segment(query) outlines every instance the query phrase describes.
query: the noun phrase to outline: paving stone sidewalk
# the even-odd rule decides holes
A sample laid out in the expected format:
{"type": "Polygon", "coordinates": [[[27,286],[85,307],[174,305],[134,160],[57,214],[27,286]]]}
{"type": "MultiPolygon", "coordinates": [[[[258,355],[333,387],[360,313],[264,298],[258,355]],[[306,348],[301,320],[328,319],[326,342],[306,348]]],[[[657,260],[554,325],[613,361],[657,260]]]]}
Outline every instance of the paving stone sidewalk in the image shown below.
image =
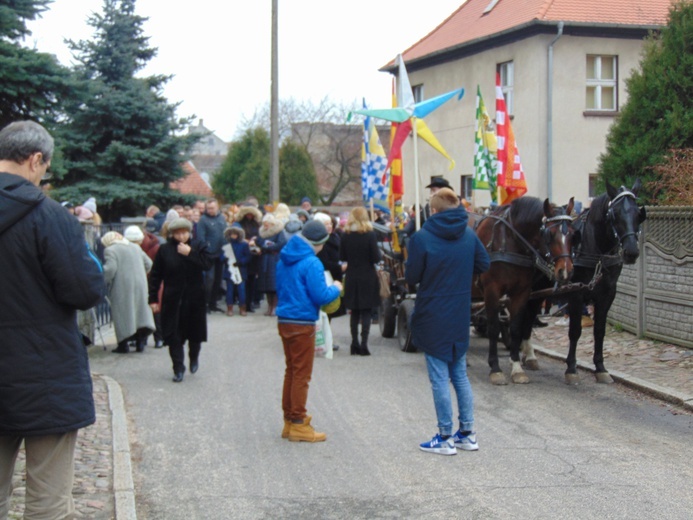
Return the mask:
{"type": "MultiPolygon", "coordinates": [[[[619,331],[607,323],[607,331],[604,343],[604,356],[606,369],[612,372],[627,375],[629,379],[642,381],[648,383],[653,387],[660,387],[671,390],[670,394],[674,397],[673,402],[677,401],[679,396],[688,396],[691,400],[687,403],[689,409],[693,410],[693,349],[648,339],[640,339],[632,334],[624,331],[619,331]]],[[[568,325],[558,325],[559,318],[541,318],[549,326],[541,328],[534,328],[533,341],[556,354],[563,360],[569,352],[568,325]]],[[[594,366],[592,360],[594,349],[593,328],[587,327],[582,331],[577,350],[577,358],[591,370],[594,366]]],[[[589,377],[582,371],[581,377],[589,377]]]]}
{"type": "MultiPolygon", "coordinates": [[[[95,424],[80,430],[78,435],[75,458],[75,478],[73,492],[77,518],[100,520],[116,519],[113,479],[113,448],[112,425],[107,384],[101,376],[94,374],[93,379],[96,419],[95,424]]],[[[11,499],[9,520],[19,520],[23,517],[25,492],[25,455],[22,447],[17,461],[13,483],[14,490],[11,499]]]]}
{"type": "MultiPolygon", "coordinates": [[[[652,340],[640,339],[629,333],[619,331],[608,325],[604,351],[607,369],[614,375],[619,374],[634,382],[637,388],[639,382],[652,388],[664,390],[675,403],[677,397],[684,396],[691,398],[681,409],[681,413],[691,413],[693,409],[693,350],[652,340]]],[[[95,424],[79,432],[76,451],[74,497],[78,518],[101,520],[116,519],[114,480],[113,429],[107,381],[101,376],[94,373],[94,392],[97,419],[95,424]]],[[[565,358],[568,350],[567,326],[557,325],[558,318],[543,319],[550,324],[546,327],[534,329],[534,342],[543,353],[559,358],[565,358]]],[[[24,476],[24,454],[22,450],[19,457],[13,482],[14,490],[11,501],[10,520],[19,520],[23,516],[25,487],[24,476]]],[[[578,359],[583,367],[592,368],[593,341],[591,328],[584,328],[578,347],[578,359]]],[[[583,378],[592,377],[581,370],[580,374],[583,378]]]]}

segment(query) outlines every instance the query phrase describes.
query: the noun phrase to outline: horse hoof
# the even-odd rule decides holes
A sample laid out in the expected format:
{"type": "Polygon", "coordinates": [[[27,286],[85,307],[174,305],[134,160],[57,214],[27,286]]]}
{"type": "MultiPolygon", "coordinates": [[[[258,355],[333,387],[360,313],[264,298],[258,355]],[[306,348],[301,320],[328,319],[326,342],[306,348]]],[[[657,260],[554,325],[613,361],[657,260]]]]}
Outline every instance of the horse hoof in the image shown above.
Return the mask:
{"type": "Polygon", "coordinates": [[[534,359],[529,359],[531,360],[526,360],[523,362],[524,366],[525,369],[529,370],[536,371],[540,369],[539,365],[538,360],[534,359]]]}
{"type": "Polygon", "coordinates": [[[576,374],[565,374],[565,383],[569,385],[578,385],[579,383],[579,376],[576,374]]]}
{"type": "Polygon", "coordinates": [[[513,384],[528,384],[530,381],[529,377],[524,373],[516,373],[511,376],[513,384]]]}
{"type": "Polygon", "coordinates": [[[608,372],[597,372],[595,375],[597,383],[607,384],[611,384],[615,382],[608,372]]]}
{"type": "Polygon", "coordinates": [[[495,373],[491,373],[490,376],[490,380],[491,384],[498,386],[507,385],[507,381],[504,374],[501,372],[497,372],[495,373]]]}

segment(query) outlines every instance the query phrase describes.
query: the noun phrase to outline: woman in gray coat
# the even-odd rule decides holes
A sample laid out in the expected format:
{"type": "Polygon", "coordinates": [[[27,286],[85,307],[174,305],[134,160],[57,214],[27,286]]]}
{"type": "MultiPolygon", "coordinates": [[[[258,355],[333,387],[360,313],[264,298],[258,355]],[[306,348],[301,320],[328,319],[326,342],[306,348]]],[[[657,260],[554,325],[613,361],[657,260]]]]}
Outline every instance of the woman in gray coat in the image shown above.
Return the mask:
{"type": "Polygon", "coordinates": [[[129,353],[128,340],[135,338],[137,351],[142,353],[146,344],[147,336],[156,329],[152,312],[148,302],[148,289],[147,272],[152,268],[152,261],[136,244],[132,244],[116,232],[108,232],[102,237],[101,241],[105,248],[104,255],[104,275],[107,286],[112,315],[118,346],[112,352],[119,353],[129,353]]]}

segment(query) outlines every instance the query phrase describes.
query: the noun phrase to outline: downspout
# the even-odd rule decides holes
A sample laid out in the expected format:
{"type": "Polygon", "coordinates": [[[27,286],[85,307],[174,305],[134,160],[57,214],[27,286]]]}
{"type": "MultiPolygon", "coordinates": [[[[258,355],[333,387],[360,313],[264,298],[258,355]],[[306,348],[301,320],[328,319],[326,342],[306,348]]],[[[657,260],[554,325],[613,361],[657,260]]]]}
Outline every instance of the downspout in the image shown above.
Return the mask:
{"type": "Polygon", "coordinates": [[[547,114],[547,196],[551,201],[553,186],[553,50],[555,43],[562,37],[564,26],[564,22],[558,22],[558,32],[556,36],[551,42],[548,48],[548,92],[547,99],[548,101],[547,114]]]}

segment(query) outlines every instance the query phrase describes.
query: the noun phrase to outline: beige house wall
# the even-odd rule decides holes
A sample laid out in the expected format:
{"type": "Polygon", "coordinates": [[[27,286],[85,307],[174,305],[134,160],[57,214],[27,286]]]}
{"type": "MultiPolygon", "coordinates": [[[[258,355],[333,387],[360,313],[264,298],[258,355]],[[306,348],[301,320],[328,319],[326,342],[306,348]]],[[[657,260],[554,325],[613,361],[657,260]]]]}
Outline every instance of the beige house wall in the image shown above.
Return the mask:
{"type": "MultiPolygon", "coordinates": [[[[425,118],[426,123],[457,164],[451,171],[444,157],[420,140],[418,147],[421,201],[429,198],[425,187],[433,175],[443,175],[458,192],[461,188],[461,175],[473,175],[476,88],[478,84],[490,117],[495,120],[495,72],[498,64],[510,61],[514,62],[514,105],[512,123],[528,185],[528,195],[544,198],[548,196],[547,169],[548,123],[547,91],[548,48],[555,35],[539,35],[512,44],[490,49],[480,54],[408,73],[412,86],[423,84],[425,100],[463,86],[466,91],[462,101],[452,100],[425,118]]],[[[605,138],[614,116],[585,116],[586,56],[590,54],[618,56],[618,102],[620,107],[626,100],[625,81],[639,62],[642,41],[610,38],[588,38],[563,35],[554,47],[553,170],[552,201],[564,205],[572,195],[588,206],[589,173],[596,173],[599,157],[605,148],[605,138]]],[[[408,139],[403,150],[405,178],[405,204],[415,203],[414,149],[412,139],[408,139]]],[[[486,191],[474,191],[475,205],[486,206],[491,200],[486,191]]]]}

